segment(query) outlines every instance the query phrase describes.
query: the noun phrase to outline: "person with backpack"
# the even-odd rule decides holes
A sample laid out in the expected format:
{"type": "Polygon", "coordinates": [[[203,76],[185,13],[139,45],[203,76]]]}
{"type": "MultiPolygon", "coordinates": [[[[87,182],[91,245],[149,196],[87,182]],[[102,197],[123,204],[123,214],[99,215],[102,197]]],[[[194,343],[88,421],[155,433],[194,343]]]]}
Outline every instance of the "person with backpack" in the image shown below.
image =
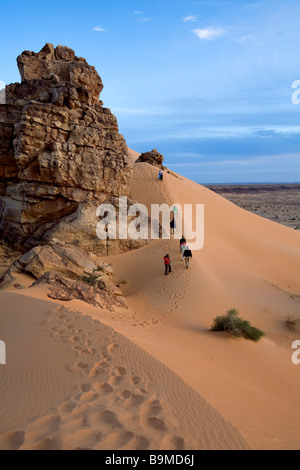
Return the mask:
{"type": "Polygon", "coordinates": [[[160,170],[158,176],[159,180],[163,181],[163,174],[162,170],[160,170]]]}
{"type": "Polygon", "coordinates": [[[192,259],[192,253],[188,246],[187,245],[183,253],[183,260],[185,261],[186,269],[190,268],[189,267],[189,262],[191,257],[192,259]]]}
{"type": "Polygon", "coordinates": [[[165,271],[165,275],[168,275],[168,272],[171,273],[171,262],[170,257],[168,254],[164,256],[165,271]]]}
{"type": "Polygon", "coordinates": [[[179,243],[180,247],[180,250],[183,257],[183,254],[186,248],[186,240],[183,235],[179,243]]]}
{"type": "Polygon", "coordinates": [[[181,247],[182,244],[186,244],[186,240],[183,234],[182,237],[183,238],[181,238],[179,243],[181,247]]]}

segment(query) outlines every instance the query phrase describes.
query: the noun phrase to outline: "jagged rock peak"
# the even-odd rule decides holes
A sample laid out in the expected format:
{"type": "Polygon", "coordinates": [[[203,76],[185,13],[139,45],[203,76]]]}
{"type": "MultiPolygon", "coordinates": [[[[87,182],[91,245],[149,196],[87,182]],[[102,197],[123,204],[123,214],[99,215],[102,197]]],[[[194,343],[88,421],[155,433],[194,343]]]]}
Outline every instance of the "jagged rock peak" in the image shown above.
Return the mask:
{"type": "Polygon", "coordinates": [[[88,65],[85,59],[77,57],[72,49],[60,45],[55,48],[52,44],[47,44],[37,53],[29,51],[25,51],[17,57],[17,62],[21,77],[22,82],[37,80],[49,80],[55,84],[64,83],[68,83],[78,88],[82,87],[88,91],[91,95],[89,104],[94,103],[99,99],[99,95],[103,88],[102,80],[93,66],[88,65]]]}

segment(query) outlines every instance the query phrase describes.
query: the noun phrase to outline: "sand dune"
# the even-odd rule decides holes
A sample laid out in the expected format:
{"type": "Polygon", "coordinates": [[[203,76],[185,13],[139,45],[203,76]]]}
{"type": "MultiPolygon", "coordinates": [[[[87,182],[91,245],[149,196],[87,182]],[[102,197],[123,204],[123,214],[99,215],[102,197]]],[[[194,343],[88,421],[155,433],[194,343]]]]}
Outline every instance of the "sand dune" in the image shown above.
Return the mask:
{"type": "MultiPolygon", "coordinates": [[[[20,342],[13,344],[14,337],[7,335],[11,361],[8,371],[10,379],[9,388],[1,374],[0,388],[8,392],[1,401],[1,426],[0,449],[76,449],[80,448],[97,449],[147,449],[248,448],[239,432],[178,376],[158,361],[109,327],[90,317],[65,307],[23,297],[24,321],[20,321],[20,310],[12,311],[5,321],[6,326],[18,323],[23,332],[21,344],[24,348],[24,356],[20,359],[20,342]],[[30,346],[27,334],[32,335],[33,344],[37,342],[37,331],[39,339],[39,349],[30,346]],[[32,313],[29,309],[36,309],[39,313],[32,313]],[[34,349],[34,353],[30,355],[30,349],[34,349]],[[43,337],[42,345],[40,339],[41,333],[43,337]],[[19,408],[23,410],[21,417],[19,408]],[[15,381],[11,380],[13,373],[15,381]]],[[[3,294],[12,305],[20,302],[20,296],[12,293],[3,294]]]]}
{"type": "MultiPolygon", "coordinates": [[[[205,203],[205,245],[203,250],[193,253],[191,269],[186,270],[180,257],[177,240],[158,240],[138,250],[110,258],[116,279],[123,282],[121,287],[130,306],[129,310],[116,309],[113,313],[76,301],[66,304],[35,299],[46,298],[46,293],[38,288],[25,289],[16,293],[13,288],[0,294],[5,303],[5,315],[1,315],[1,329],[5,327],[9,356],[15,360],[9,367],[0,369],[0,388],[6,399],[0,405],[1,427],[0,448],[44,449],[48,448],[139,449],[191,449],[300,448],[300,415],[298,402],[300,386],[299,369],[291,363],[291,345],[295,335],[287,331],[284,323],[288,315],[299,317],[299,298],[300,236],[297,232],[246,212],[207,189],[180,176],[166,173],[163,184],[157,180],[157,169],[140,162],[134,166],[131,187],[131,198],[150,207],[151,203],[205,203]],[[230,339],[222,334],[208,332],[214,317],[233,307],[239,308],[241,315],[266,332],[266,337],[257,344],[230,339]],[[171,255],[173,270],[171,276],[164,276],[163,257],[167,252],[171,255]],[[19,363],[20,350],[30,344],[30,348],[19,363]],[[32,393],[34,381],[41,385],[37,395],[32,393]]],[[[132,162],[139,155],[131,151],[132,162]]]]}
{"type": "Polygon", "coordinates": [[[299,318],[299,296],[300,238],[297,232],[246,212],[201,186],[182,178],[166,174],[163,187],[156,179],[156,170],[144,164],[135,165],[132,188],[133,196],[148,206],[152,201],[159,203],[205,203],[205,245],[203,250],[194,253],[190,272],[185,270],[179,255],[177,241],[158,241],[136,252],[112,259],[112,264],[118,276],[128,281],[125,291],[130,304],[135,308],[138,320],[135,325],[143,327],[160,324],[160,328],[151,333],[144,328],[135,335],[136,342],[141,345],[178,373],[242,431],[248,442],[254,447],[276,448],[285,447],[299,448],[299,414],[297,402],[300,385],[298,370],[291,362],[291,344],[295,336],[288,334],[284,323],[289,315],[299,318]],[[233,307],[238,308],[243,316],[265,331],[268,337],[254,346],[244,341],[237,342],[207,332],[214,317],[233,307]],[[163,275],[162,257],[168,251],[173,262],[173,275],[165,279],[163,275]],[[161,323],[165,318],[169,318],[168,323],[161,323]]]}

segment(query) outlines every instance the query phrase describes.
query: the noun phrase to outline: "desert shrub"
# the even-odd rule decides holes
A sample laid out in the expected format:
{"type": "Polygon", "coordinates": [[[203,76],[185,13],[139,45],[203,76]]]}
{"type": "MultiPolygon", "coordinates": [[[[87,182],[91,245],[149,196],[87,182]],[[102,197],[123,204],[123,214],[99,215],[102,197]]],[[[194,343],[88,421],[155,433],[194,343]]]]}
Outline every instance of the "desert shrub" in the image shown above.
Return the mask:
{"type": "Polygon", "coordinates": [[[84,272],[84,276],[82,277],[82,281],[90,285],[90,286],[94,286],[99,282],[103,272],[104,272],[104,266],[103,266],[93,269],[92,273],[84,272]]]}
{"type": "Polygon", "coordinates": [[[250,322],[243,319],[239,317],[239,313],[237,309],[232,309],[227,311],[225,315],[220,316],[216,317],[210,331],[223,331],[233,337],[239,338],[243,337],[246,339],[251,340],[257,342],[260,338],[264,336],[264,332],[252,326],[250,322]]]}

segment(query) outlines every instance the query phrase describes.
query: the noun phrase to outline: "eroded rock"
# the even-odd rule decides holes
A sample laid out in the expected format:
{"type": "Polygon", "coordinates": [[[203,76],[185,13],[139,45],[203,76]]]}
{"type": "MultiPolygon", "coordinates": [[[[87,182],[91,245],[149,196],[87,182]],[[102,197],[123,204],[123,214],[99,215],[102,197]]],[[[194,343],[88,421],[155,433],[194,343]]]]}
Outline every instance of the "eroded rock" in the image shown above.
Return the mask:
{"type": "Polygon", "coordinates": [[[3,238],[14,248],[27,250],[42,243],[49,243],[54,237],[64,242],[67,233],[68,242],[77,245],[83,243],[88,250],[101,255],[115,253],[127,247],[122,242],[109,243],[105,240],[100,241],[96,235],[96,227],[99,220],[96,216],[96,207],[103,203],[115,204],[116,197],[128,195],[131,172],[125,140],[119,132],[116,118],[98,99],[103,87],[102,81],[94,67],[88,65],[85,59],[76,57],[74,51],[66,47],[47,44],[39,53],[24,51],[17,60],[22,82],[6,86],[6,104],[0,104],[0,192],[1,198],[0,215],[1,219],[0,230],[3,238]]]}
{"type": "Polygon", "coordinates": [[[155,149],[150,152],[142,153],[136,161],[135,163],[139,163],[142,162],[150,164],[162,170],[164,169],[163,163],[164,159],[163,155],[159,153],[156,149],[155,149]]]}

